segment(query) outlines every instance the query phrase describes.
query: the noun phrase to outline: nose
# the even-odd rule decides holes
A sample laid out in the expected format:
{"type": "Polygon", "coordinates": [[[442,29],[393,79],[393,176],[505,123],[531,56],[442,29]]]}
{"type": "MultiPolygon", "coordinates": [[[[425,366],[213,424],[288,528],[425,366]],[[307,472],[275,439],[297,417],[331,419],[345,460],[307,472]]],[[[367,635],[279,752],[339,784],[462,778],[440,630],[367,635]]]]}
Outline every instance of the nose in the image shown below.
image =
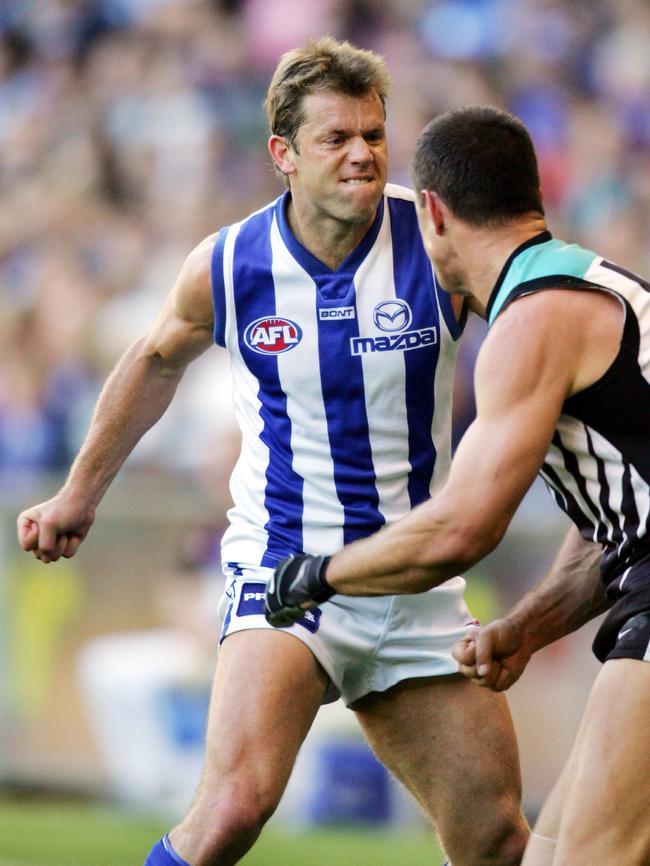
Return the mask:
{"type": "Polygon", "coordinates": [[[349,158],[350,162],[360,165],[366,165],[374,161],[374,157],[372,151],[367,141],[360,134],[351,139],[349,153],[349,158]]]}

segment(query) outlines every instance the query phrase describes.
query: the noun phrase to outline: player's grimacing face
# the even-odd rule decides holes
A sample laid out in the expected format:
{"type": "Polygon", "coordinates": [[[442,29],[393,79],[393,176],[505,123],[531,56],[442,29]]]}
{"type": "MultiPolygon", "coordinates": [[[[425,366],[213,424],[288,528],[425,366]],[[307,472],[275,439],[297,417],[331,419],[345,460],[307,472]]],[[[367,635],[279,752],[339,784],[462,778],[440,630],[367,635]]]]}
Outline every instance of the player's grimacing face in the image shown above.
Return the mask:
{"type": "Polygon", "coordinates": [[[304,204],[338,220],[359,223],[373,219],[386,182],[387,148],[383,105],[374,91],[360,98],[333,92],[325,92],[307,95],[302,102],[305,119],[299,128],[293,152],[295,173],[292,177],[292,196],[299,196],[304,204]]]}

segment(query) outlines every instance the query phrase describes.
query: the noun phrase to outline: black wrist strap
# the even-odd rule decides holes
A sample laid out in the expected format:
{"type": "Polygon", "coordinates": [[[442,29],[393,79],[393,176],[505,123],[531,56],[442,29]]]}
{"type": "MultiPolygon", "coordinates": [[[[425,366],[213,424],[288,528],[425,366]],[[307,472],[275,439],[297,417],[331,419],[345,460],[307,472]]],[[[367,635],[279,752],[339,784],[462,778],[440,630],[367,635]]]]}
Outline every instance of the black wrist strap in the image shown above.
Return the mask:
{"type": "Polygon", "coordinates": [[[332,556],[319,556],[314,558],[310,561],[308,571],[306,577],[306,588],[310,597],[318,604],[328,600],[335,592],[327,581],[326,576],[326,569],[332,556]]]}

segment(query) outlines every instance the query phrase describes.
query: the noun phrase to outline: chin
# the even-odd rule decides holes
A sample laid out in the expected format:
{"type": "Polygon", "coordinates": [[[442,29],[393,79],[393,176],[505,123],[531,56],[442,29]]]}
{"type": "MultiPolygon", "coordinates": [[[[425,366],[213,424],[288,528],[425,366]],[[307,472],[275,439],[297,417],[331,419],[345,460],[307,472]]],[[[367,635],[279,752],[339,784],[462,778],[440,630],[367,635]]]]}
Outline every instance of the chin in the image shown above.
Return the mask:
{"type": "Polygon", "coordinates": [[[434,262],[434,269],[437,275],[439,284],[447,294],[464,297],[471,297],[471,293],[465,287],[464,283],[460,277],[455,274],[445,273],[442,268],[437,268],[434,262]]]}
{"type": "Polygon", "coordinates": [[[377,204],[374,205],[362,210],[358,209],[348,215],[347,220],[348,222],[358,224],[370,223],[374,220],[377,209],[377,204]]]}
{"type": "Polygon", "coordinates": [[[355,190],[355,195],[353,199],[348,201],[348,206],[342,209],[346,211],[346,217],[349,221],[361,223],[373,219],[380,201],[383,190],[383,186],[378,192],[376,188],[371,190],[359,189],[355,190]]]}

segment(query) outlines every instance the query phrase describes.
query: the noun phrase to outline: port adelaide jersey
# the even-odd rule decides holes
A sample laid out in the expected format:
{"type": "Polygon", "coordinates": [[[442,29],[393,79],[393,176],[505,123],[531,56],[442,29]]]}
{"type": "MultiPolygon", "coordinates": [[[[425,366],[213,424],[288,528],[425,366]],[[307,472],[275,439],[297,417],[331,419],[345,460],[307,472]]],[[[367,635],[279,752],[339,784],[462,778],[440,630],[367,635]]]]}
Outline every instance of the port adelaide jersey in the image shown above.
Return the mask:
{"type": "Polygon", "coordinates": [[[603,545],[602,573],[610,595],[617,599],[628,593],[641,594],[650,603],[650,537],[648,533],[650,513],[650,285],[636,275],[576,245],[568,245],[544,232],[519,247],[508,260],[491,296],[487,311],[490,325],[515,299],[537,291],[560,288],[608,291],[619,299],[624,313],[624,330],[618,355],[602,379],[566,400],[541,472],[559,504],[579,528],[584,538],[603,545]]]}
{"type": "Polygon", "coordinates": [[[450,462],[451,398],[459,327],[446,294],[437,285],[420,238],[412,192],[388,184],[371,229],[350,256],[333,272],[300,244],[290,230],[286,214],[289,192],[243,221],[220,231],[214,246],[212,265],[216,343],[227,348],[231,357],[234,405],[243,436],[242,453],[230,480],[234,504],[222,545],[223,561],[272,566],[291,551],[326,555],[398,518],[429,496],[434,485],[445,477],[450,462]]]}

